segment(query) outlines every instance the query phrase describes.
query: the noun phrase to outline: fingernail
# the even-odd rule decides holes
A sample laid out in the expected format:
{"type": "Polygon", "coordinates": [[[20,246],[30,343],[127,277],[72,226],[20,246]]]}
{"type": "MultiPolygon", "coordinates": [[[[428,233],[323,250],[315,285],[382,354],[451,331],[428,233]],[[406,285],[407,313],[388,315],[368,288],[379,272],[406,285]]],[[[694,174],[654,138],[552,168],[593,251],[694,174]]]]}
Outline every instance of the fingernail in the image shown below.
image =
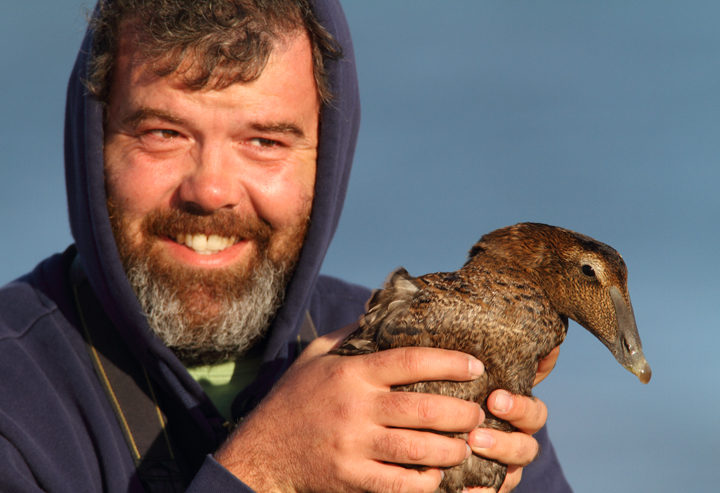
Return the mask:
{"type": "Polygon", "coordinates": [[[486,449],[490,448],[494,443],[494,438],[490,434],[480,431],[476,431],[474,435],[473,445],[477,448],[486,449]]]}
{"type": "Polygon", "coordinates": [[[496,396],[493,407],[493,410],[499,412],[508,412],[512,406],[513,402],[511,394],[501,391],[496,394],[496,396]]]}
{"type": "Polygon", "coordinates": [[[472,454],[472,450],[468,444],[466,442],[466,454],[464,458],[466,461],[472,454]]]}
{"type": "Polygon", "coordinates": [[[472,377],[477,378],[481,376],[484,372],[484,366],[482,362],[475,358],[470,357],[469,362],[469,372],[472,377]]]}

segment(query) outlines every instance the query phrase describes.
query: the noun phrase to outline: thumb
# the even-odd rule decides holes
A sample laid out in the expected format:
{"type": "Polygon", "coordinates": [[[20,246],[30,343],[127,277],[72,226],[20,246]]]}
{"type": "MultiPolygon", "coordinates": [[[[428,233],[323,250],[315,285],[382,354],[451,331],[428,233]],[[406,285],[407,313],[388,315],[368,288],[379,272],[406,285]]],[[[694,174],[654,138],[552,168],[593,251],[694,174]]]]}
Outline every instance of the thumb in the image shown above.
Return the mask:
{"type": "Polygon", "coordinates": [[[318,338],[313,341],[303,352],[303,357],[312,357],[326,354],[331,350],[337,348],[346,337],[359,328],[359,322],[355,322],[340,329],[318,338]]]}

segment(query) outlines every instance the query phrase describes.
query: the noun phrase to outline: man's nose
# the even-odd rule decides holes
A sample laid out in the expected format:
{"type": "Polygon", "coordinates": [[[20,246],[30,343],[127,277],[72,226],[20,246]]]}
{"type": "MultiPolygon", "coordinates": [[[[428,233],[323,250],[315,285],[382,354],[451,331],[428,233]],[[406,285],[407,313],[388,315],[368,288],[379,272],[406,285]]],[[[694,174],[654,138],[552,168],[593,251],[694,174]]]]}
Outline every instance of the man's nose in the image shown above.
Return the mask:
{"type": "Polygon", "coordinates": [[[237,155],[229,144],[214,143],[199,146],[192,156],[193,164],[190,170],[182,181],[179,192],[179,197],[184,206],[197,210],[201,210],[209,213],[224,208],[235,208],[240,202],[244,194],[242,182],[238,174],[240,164],[237,155]]]}

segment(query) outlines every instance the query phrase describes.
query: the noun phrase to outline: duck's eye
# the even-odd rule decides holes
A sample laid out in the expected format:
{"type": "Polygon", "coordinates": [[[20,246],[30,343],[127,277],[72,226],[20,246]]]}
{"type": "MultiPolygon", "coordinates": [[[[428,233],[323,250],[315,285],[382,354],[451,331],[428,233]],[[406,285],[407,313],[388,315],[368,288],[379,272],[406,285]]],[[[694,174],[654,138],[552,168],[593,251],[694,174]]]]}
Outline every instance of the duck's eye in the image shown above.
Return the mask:
{"type": "Polygon", "coordinates": [[[582,266],[582,269],[583,273],[589,277],[596,277],[595,271],[594,270],[592,266],[586,264],[582,266]]]}

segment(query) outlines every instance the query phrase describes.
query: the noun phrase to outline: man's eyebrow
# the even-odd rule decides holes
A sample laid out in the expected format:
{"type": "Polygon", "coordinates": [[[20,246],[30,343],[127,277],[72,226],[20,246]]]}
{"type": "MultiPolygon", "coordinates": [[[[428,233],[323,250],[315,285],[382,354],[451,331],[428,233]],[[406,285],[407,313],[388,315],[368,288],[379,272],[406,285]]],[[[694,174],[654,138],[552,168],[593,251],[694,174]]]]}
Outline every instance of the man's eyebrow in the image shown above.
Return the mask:
{"type": "Polygon", "coordinates": [[[251,125],[251,128],[256,131],[263,132],[287,134],[291,134],[301,139],[305,137],[305,133],[303,132],[301,128],[294,124],[290,123],[284,123],[264,124],[256,123],[251,125]]]}
{"type": "Polygon", "coordinates": [[[163,110],[150,108],[146,107],[142,107],[123,118],[122,123],[129,126],[134,127],[147,119],[154,118],[175,124],[185,124],[184,120],[175,116],[170,113],[163,110]]]}

